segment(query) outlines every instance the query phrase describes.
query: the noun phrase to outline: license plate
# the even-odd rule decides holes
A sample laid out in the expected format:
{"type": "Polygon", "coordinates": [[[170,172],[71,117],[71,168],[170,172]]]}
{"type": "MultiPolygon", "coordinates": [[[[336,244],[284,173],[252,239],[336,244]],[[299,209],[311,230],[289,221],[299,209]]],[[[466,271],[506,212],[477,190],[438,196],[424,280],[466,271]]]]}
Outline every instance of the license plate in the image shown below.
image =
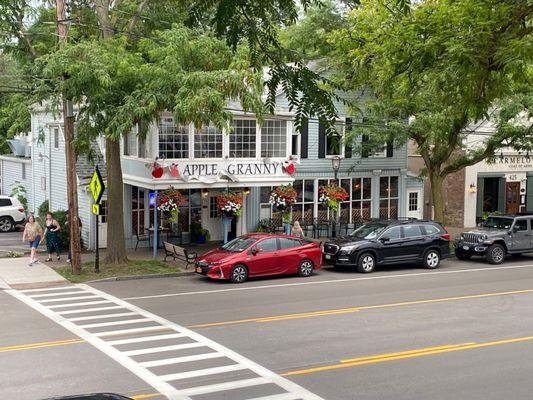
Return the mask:
{"type": "Polygon", "coordinates": [[[331,255],[326,254],[325,257],[325,259],[331,259],[331,255]]]}
{"type": "Polygon", "coordinates": [[[196,272],[198,273],[202,273],[202,268],[200,267],[196,267],[196,272]]]}
{"type": "Polygon", "coordinates": [[[469,251],[467,250],[469,250],[469,246],[463,246],[463,250],[469,251]]]}

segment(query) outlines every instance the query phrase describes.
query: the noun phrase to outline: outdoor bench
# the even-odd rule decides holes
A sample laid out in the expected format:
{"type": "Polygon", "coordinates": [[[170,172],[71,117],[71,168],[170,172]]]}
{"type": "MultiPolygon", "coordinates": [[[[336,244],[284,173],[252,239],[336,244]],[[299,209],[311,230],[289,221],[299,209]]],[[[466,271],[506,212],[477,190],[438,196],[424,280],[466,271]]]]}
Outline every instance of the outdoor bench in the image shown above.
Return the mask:
{"type": "Polygon", "coordinates": [[[197,253],[193,252],[188,252],[186,249],[168,242],[164,242],[165,257],[163,261],[166,261],[168,257],[172,257],[174,261],[177,259],[186,262],[186,267],[187,269],[189,264],[194,264],[197,257],[197,253]]]}

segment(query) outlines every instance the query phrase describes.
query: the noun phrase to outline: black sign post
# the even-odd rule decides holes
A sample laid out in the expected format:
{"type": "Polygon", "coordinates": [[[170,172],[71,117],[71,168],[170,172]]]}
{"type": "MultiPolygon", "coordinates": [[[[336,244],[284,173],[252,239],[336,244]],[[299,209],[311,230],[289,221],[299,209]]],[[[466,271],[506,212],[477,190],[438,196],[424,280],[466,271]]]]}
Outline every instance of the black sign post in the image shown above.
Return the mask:
{"type": "Polygon", "coordinates": [[[94,203],[92,207],[92,212],[95,216],[95,264],[94,269],[95,273],[100,273],[99,264],[99,217],[101,214],[100,201],[102,197],[103,193],[105,189],[105,185],[99,170],[97,165],[90,182],[90,188],[94,203]]]}

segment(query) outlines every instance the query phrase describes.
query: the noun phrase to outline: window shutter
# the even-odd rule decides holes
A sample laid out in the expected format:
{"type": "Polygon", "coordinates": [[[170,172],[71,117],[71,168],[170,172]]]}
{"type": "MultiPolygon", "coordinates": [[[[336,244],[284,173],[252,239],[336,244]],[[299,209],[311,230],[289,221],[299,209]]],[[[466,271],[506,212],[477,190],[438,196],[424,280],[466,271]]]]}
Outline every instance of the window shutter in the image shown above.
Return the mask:
{"type": "Polygon", "coordinates": [[[345,121],[345,132],[344,139],[346,144],[345,145],[345,158],[351,158],[352,156],[352,137],[350,133],[351,133],[352,127],[352,119],[350,118],[346,118],[345,121]],[[348,143],[347,137],[349,137],[350,138],[348,143]]]}
{"type": "Polygon", "coordinates": [[[362,141],[361,145],[362,147],[361,156],[365,158],[369,157],[370,151],[369,153],[369,148],[368,150],[367,145],[369,141],[369,136],[365,134],[363,134],[362,137],[362,141]]]}
{"type": "Polygon", "coordinates": [[[393,157],[394,149],[394,144],[392,140],[391,140],[387,142],[386,149],[386,157],[393,157]]]}
{"type": "Polygon", "coordinates": [[[306,159],[308,158],[308,119],[304,122],[303,120],[300,129],[300,136],[301,134],[300,143],[300,150],[301,158],[306,159]]]}
{"type": "Polygon", "coordinates": [[[319,135],[318,139],[319,143],[319,148],[318,157],[321,158],[325,158],[325,151],[326,133],[324,124],[319,121],[319,135]]]}

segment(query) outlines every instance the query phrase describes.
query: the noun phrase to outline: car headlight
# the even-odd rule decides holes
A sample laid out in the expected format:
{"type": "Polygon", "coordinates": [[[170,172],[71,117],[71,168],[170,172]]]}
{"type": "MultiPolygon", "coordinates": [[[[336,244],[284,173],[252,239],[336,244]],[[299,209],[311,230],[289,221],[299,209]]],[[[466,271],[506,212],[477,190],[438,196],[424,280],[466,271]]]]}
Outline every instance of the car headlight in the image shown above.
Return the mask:
{"type": "Polygon", "coordinates": [[[480,241],[480,243],[487,239],[489,237],[486,235],[481,235],[478,240],[479,243],[480,241]]]}
{"type": "Polygon", "coordinates": [[[359,248],[359,245],[347,245],[349,246],[344,246],[340,248],[340,251],[345,253],[349,253],[359,248]]]}
{"type": "Polygon", "coordinates": [[[215,266],[226,263],[228,261],[225,259],[224,259],[217,261],[213,261],[209,263],[209,266],[215,266]]]}

